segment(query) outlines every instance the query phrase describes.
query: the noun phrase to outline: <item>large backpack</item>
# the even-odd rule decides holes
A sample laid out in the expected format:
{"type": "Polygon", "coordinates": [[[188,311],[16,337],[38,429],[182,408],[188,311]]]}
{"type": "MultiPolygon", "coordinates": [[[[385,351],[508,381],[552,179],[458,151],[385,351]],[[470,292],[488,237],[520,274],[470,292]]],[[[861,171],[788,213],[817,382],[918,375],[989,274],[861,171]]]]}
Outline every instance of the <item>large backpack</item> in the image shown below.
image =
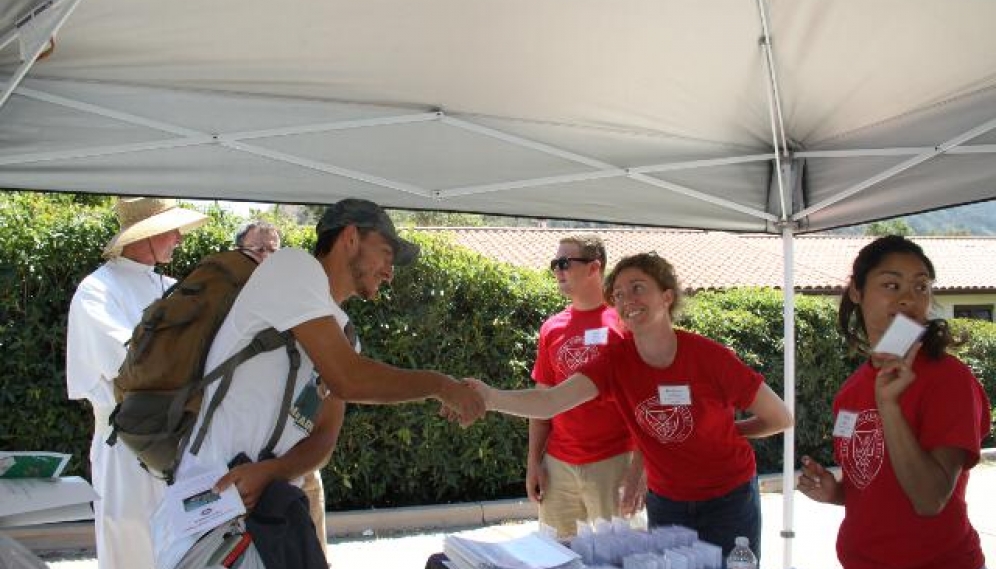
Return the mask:
{"type": "Polygon", "coordinates": [[[109,420],[113,430],[107,442],[112,445],[119,439],[137,455],[143,467],[162,476],[170,483],[188,444],[201,407],[204,388],[220,378],[221,382],[205,410],[205,416],[190,447],[191,454],[198,453],[214,412],[226,394],[236,367],[257,354],[284,347],[290,359],[290,367],[278,422],[262,456],[269,455],[281,435],[292,395],[294,380],[301,361],[291,331],[280,333],[271,327],[261,332],[245,347],[205,375],[206,360],[216,334],[237,297],[257,266],[257,261],[239,251],[228,251],[211,255],[203,259],[188,276],[174,285],[146,309],[129,342],[126,357],[114,382],[115,397],[118,403],[109,420]]]}

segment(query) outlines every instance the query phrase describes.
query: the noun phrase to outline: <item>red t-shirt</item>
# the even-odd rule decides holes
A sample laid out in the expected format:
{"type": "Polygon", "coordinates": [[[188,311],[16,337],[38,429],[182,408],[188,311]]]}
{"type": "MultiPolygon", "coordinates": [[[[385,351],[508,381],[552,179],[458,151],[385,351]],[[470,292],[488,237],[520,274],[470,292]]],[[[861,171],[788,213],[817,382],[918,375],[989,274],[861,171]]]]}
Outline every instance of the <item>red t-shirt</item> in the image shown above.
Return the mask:
{"type": "MultiPolygon", "coordinates": [[[[600,308],[584,311],[570,307],[548,319],[541,327],[538,345],[538,352],[532,375],[536,382],[550,386],[556,385],[575,373],[582,365],[594,358],[608,345],[622,341],[622,329],[615,310],[604,305],[600,308]]],[[[633,446],[630,435],[612,402],[593,400],[552,418],[546,452],[559,460],[575,465],[592,463],[632,450],[633,446]]]]}
{"type": "Polygon", "coordinates": [[[677,354],[671,365],[663,369],[652,367],[640,358],[631,334],[623,342],[611,346],[597,359],[584,366],[580,371],[595,383],[599,390],[599,400],[610,398],[615,401],[644,456],[649,488],[658,494],[677,501],[698,501],[719,497],[750,480],[757,470],[752,446],[735,428],[735,410],[749,408],[764,378],[738,359],[731,350],[711,340],[693,333],[677,330],[677,354]],[[661,403],[662,390],[669,399],[667,406],[661,403]]]}
{"type": "Polygon", "coordinates": [[[857,422],[850,437],[834,437],[835,458],[842,467],[845,496],[845,517],[840,527],[837,543],[838,556],[845,569],[897,568],[977,569],[985,564],[978,535],[969,522],[965,498],[968,470],[979,461],[981,442],[990,429],[989,403],[980,384],[965,365],[950,354],[935,361],[920,353],[912,368],[917,377],[901,396],[900,404],[905,418],[922,448],[927,451],[943,446],[961,448],[967,452],[966,462],[946,507],[936,516],[919,516],[898,482],[889,457],[874,392],[876,369],[866,362],[845,382],[835,399],[833,409],[835,422],[840,411],[857,413],[857,422]]]}

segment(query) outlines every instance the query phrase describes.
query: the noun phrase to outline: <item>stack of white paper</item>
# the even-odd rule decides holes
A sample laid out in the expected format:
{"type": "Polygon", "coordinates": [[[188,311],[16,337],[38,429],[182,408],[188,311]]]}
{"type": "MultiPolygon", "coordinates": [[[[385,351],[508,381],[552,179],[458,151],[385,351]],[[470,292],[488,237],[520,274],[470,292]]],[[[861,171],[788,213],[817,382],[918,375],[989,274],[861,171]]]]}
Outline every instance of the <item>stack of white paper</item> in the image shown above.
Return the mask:
{"type": "Polygon", "coordinates": [[[485,542],[464,538],[454,535],[446,537],[444,541],[444,552],[456,569],[580,569],[582,564],[577,554],[550,538],[535,533],[519,538],[497,542],[485,542]]]}
{"type": "Polygon", "coordinates": [[[89,502],[99,497],[90,484],[80,477],[59,477],[70,458],[68,454],[45,452],[18,452],[0,451],[0,528],[94,518],[89,502]]]}

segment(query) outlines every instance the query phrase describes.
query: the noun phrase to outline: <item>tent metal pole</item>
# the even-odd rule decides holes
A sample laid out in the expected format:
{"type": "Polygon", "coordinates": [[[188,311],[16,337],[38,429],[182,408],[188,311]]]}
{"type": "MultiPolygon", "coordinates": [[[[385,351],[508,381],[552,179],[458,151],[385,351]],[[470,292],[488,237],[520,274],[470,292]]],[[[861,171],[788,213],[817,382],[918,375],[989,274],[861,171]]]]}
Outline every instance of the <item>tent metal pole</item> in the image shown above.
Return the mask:
{"type": "Polygon", "coordinates": [[[946,153],[963,143],[982,135],[996,128],[996,117],[970,130],[956,136],[932,148],[882,172],[850,187],[818,203],[795,214],[792,220],[798,220],[823,209],[916,166],[939,155],[946,153]]]}
{"type": "Polygon", "coordinates": [[[776,156],[772,153],[767,153],[763,154],[756,154],[714,159],[695,160],[635,167],[629,168],[629,172],[642,174],[703,168],[731,165],[752,162],[770,161],[776,156]]]}
{"type": "MultiPolygon", "coordinates": [[[[16,24],[17,29],[14,36],[21,40],[22,62],[12,75],[5,88],[0,94],[0,110],[4,106],[48,44],[82,0],[56,0],[52,1],[42,1],[28,14],[22,17],[16,24]]],[[[5,45],[13,40],[8,36],[3,39],[5,45]]]]}
{"type": "MultiPolygon", "coordinates": [[[[795,414],[796,404],[795,388],[796,370],[794,283],[794,236],[791,224],[787,224],[782,227],[784,280],[783,284],[784,352],[784,371],[783,380],[785,405],[795,414]]],[[[794,539],[794,478],[795,450],[794,427],[783,432],[783,461],[782,484],[783,527],[781,534],[783,541],[783,569],[791,569],[794,539]]]]}
{"type": "Polygon", "coordinates": [[[629,178],[651,185],[728,209],[736,211],[758,218],[766,220],[773,223],[778,221],[777,217],[769,213],[746,206],[718,197],[700,192],[696,190],[670,182],[641,174],[631,174],[629,178]]]}
{"type": "Polygon", "coordinates": [[[775,171],[777,176],[782,220],[787,220],[789,215],[781,172],[781,157],[788,155],[788,147],[784,127],[777,76],[775,66],[765,0],[757,0],[757,4],[763,33],[760,43],[765,61],[768,80],[768,89],[765,89],[769,105],[769,118],[775,156],[775,171]]]}
{"type": "Polygon", "coordinates": [[[16,28],[7,32],[7,33],[0,37],[0,51],[7,47],[7,45],[19,38],[19,33],[16,28]]]}
{"type": "Polygon", "coordinates": [[[95,115],[180,136],[189,137],[195,137],[207,135],[207,133],[148,118],[95,105],[33,89],[23,87],[17,91],[19,95],[36,100],[95,115]]]}
{"type": "MultiPolygon", "coordinates": [[[[775,173],[780,209],[780,222],[782,226],[783,244],[784,296],[783,309],[784,331],[783,335],[784,373],[783,377],[784,403],[795,414],[795,340],[793,227],[789,220],[793,206],[792,197],[786,195],[786,186],[782,171],[782,157],[790,158],[785,130],[771,36],[768,24],[766,0],[757,0],[763,35],[760,42],[764,56],[769,84],[766,90],[769,106],[769,114],[775,159],[775,173]]],[[[782,485],[783,507],[783,528],[781,532],[783,551],[783,569],[792,568],[794,536],[793,524],[794,460],[794,427],[783,432],[783,466],[782,485]]],[[[784,163],[790,167],[794,186],[798,176],[791,159],[784,163]]]]}
{"type": "Polygon", "coordinates": [[[311,124],[289,127],[222,133],[218,135],[220,139],[229,140],[250,140],[260,138],[271,138],[283,136],[329,132],[343,130],[425,122],[439,120],[443,114],[439,112],[430,112],[405,115],[386,116],[376,118],[311,124]]]}
{"type": "Polygon", "coordinates": [[[446,198],[495,192],[532,187],[536,187],[583,181],[627,176],[627,170],[619,168],[614,169],[565,175],[544,177],[481,185],[461,187],[435,191],[434,195],[439,198],[446,198]]]}
{"type": "Polygon", "coordinates": [[[686,161],[635,167],[626,169],[616,167],[592,172],[518,180],[498,183],[459,187],[442,190],[437,192],[440,197],[451,197],[501,191],[505,190],[573,182],[660,172],[686,170],[721,166],[753,162],[769,161],[774,158],[774,154],[756,154],[724,158],[686,161]]]}
{"type": "Polygon", "coordinates": [[[252,145],[245,144],[235,141],[219,143],[224,147],[281,162],[317,171],[335,175],[378,186],[392,189],[402,192],[416,195],[420,197],[431,197],[431,192],[421,187],[380,177],[365,173],[340,167],[334,165],[252,145]]]}
{"type": "Polygon", "coordinates": [[[215,139],[207,134],[199,137],[189,137],[148,142],[58,151],[17,155],[0,157],[0,166],[4,166],[42,162],[56,160],[67,160],[98,157],[149,151],[213,144],[215,139]]]}
{"type": "Polygon", "coordinates": [[[543,143],[531,140],[495,129],[450,116],[443,115],[441,121],[445,124],[487,136],[518,146],[538,151],[598,169],[607,170],[615,170],[617,166],[586,156],[543,143]]]}
{"type": "Polygon", "coordinates": [[[625,174],[631,179],[665,189],[722,207],[774,222],[778,219],[771,214],[676,184],[655,178],[633,170],[625,170],[599,160],[504,132],[450,116],[444,116],[441,120],[446,124],[488,136],[516,145],[545,153],[596,168],[599,172],[584,174],[550,177],[538,179],[443,190],[435,192],[436,197],[443,198],[458,195],[467,195],[527,187],[534,187],[587,179],[591,175],[592,179],[612,177],[625,174]]]}
{"type": "MultiPolygon", "coordinates": [[[[836,158],[915,155],[932,152],[935,147],[898,147],[896,148],[866,149],[834,150],[823,151],[817,150],[795,152],[794,156],[801,158],[836,158]]],[[[977,154],[996,153],[996,144],[981,144],[979,145],[959,146],[950,148],[946,153],[950,154],[977,154]]]]}

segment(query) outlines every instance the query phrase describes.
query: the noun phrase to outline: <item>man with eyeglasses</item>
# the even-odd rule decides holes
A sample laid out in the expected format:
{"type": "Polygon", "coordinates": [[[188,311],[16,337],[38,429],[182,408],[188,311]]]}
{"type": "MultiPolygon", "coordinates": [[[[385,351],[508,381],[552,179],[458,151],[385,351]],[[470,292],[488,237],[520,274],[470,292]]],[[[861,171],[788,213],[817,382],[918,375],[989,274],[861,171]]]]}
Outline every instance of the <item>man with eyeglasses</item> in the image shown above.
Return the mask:
{"type": "MultiPolygon", "coordinates": [[[[609,519],[615,515],[631,515],[642,508],[645,490],[642,461],[616,409],[611,403],[596,399],[548,420],[530,419],[526,482],[527,492],[531,500],[538,502],[540,522],[553,527],[561,538],[575,535],[578,521],[592,521],[598,518],[609,519]]],[[[603,346],[620,341],[623,331],[616,312],[605,304],[602,292],[602,281],[606,263],[605,246],[595,235],[577,235],[561,239],[555,258],[549,263],[561,293],[570,299],[570,305],[544,322],[540,331],[537,356],[531,376],[540,388],[553,386],[565,380],[584,364],[598,355],[603,346]]]]}
{"type": "Polygon", "coordinates": [[[281,241],[279,231],[270,223],[260,220],[253,220],[240,227],[235,236],[235,248],[247,254],[258,262],[262,262],[266,257],[280,249],[281,241]]]}

